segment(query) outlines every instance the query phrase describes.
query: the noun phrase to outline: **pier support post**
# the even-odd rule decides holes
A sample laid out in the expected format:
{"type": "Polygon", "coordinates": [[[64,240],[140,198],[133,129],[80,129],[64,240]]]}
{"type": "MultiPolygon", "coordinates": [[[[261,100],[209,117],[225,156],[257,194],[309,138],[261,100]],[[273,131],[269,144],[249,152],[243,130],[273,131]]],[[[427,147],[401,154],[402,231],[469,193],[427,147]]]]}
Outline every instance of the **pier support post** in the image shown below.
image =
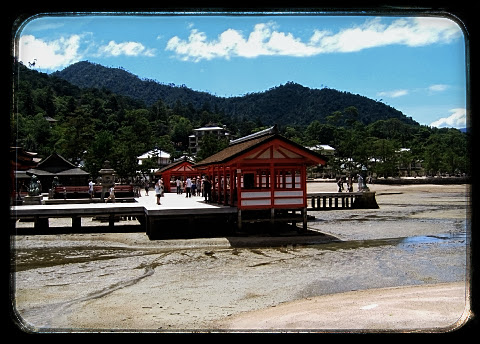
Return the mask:
{"type": "Polygon", "coordinates": [[[242,229],[242,213],[241,209],[238,209],[237,216],[237,227],[240,232],[242,229]]]}
{"type": "Polygon", "coordinates": [[[115,215],[114,214],[110,214],[109,217],[109,226],[111,230],[114,226],[115,219],[115,215]]]}
{"type": "Polygon", "coordinates": [[[77,229],[81,228],[81,217],[77,216],[72,216],[72,228],[77,229]]]}
{"type": "Polygon", "coordinates": [[[303,230],[304,232],[307,231],[307,208],[305,208],[307,207],[303,208],[302,212],[303,218],[303,230]]]}
{"type": "Polygon", "coordinates": [[[379,207],[376,201],[375,196],[375,192],[368,191],[364,191],[361,196],[356,196],[354,202],[351,206],[357,209],[378,209],[379,207]]]}
{"type": "Polygon", "coordinates": [[[42,218],[38,216],[34,216],[34,228],[38,230],[48,229],[49,227],[49,219],[47,218],[42,218]]]}

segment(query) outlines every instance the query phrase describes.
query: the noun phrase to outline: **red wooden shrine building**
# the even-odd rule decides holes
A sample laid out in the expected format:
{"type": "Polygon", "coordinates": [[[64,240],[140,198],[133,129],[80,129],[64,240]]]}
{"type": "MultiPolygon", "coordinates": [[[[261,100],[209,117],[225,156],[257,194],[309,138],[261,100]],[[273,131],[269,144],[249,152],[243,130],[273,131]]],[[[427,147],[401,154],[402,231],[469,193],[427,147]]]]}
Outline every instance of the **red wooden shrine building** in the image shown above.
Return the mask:
{"type": "Polygon", "coordinates": [[[194,164],[185,157],[185,158],[179,160],[164,167],[155,172],[156,178],[163,178],[165,192],[176,192],[176,184],[175,182],[178,177],[183,183],[188,177],[192,178],[196,178],[200,176],[199,171],[193,167],[194,164]]]}
{"type": "Polygon", "coordinates": [[[272,223],[277,221],[292,222],[302,222],[306,230],[307,189],[306,191],[307,166],[325,164],[325,158],[314,152],[278,134],[277,126],[233,141],[227,148],[193,165],[202,175],[208,175],[212,183],[212,197],[214,201],[224,205],[236,206],[238,210],[238,225],[240,229],[243,222],[268,221],[272,223]]]}

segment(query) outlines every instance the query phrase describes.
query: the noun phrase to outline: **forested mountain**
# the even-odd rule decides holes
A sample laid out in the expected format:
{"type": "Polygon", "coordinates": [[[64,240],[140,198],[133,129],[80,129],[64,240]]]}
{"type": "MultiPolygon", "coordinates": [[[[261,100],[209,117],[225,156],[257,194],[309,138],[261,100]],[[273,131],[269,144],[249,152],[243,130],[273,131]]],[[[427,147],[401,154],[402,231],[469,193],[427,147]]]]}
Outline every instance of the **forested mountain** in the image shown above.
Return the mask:
{"type": "MultiPolygon", "coordinates": [[[[222,98],[180,87],[141,80],[128,72],[83,62],[51,75],[29,69],[20,63],[14,63],[14,106],[10,116],[10,144],[38,153],[42,159],[55,151],[75,164],[82,166],[95,177],[106,159],[121,177],[135,177],[141,168],[144,172],[157,167],[154,162],[138,165],[136,157],[156,147],[176,157],[189,153],[188,138],[195,128],[211,124],[225,125],[233,138],[244,136],[278,123],[281,135],[308,147],[327,143],[335,148],[337,156],[329,162],[335,173],[353,172],[364,167],[380,176],[397,175],[399,163],[409,167],[412,163],[421,162],[427,173],[470,173],[469,134],[450,128],[439,129],[420,125],[393,108],[361,96],[329,89],[313,90],[294,83],[288,83],[263,92],[232,98],[222,98]],[[67,73],[76,74],[77,86],[63,79],[67,73]],[[97,80],[96,84],[83,84],[78,80],[89,81],[97,80]]],[[[211,139],[207,149],[202,149],[196,159],[202,159],[224,147],[227,142],[211,139]]]]}
{"type": "Polygon", "coordinates": [[[357,110],[355,119],[364,124],[368,124],[380,120],[395,118],[407,124],[418,124],[399,111],[382,103],[362,96],[327,88],[321,89],[311,89],[292,82],[272,88],[264,92],[247,94],[243,96],[227,98],[214,96],[204,92],[193,91],[185,86],[178,86],[161,84],[152,80],[142,80],[136,76],[120,68],[110,68],[84,61],[72,65],[61,71],[53,73],[54,76],[64,79],[77,86],[84,88],[105,88],[115,93],[143,101],[148,107],[160,99],[172,108],[177,102],[197,108],[207,105],[228,116],[261,122],[266,125],[307,125],[315,120],[325,123],[330,122],[337,125],[345,124],[329,117],[333,112],[354,106],[357,110]]]}
{"type": "Polygon", "coordinates": [[[66,80],[72,84],[82,88],[96,88],[100,89],[105,88],[117,94],[127,96],[144,102],[146,106],[150,106],[160,99],[168,105],[173,107],[176,102],[179,101],[185,104],[192,103],[194,107],[199,107],[208,102],[211,102],[215,97],[205,92],[198,92],[190,89],[184,86],[166,85],[153,80],[143,80],[136,76],[121,68],[111,68],[96,64],[86,61],[82,61],[71,65],[63,70],[52,73],[53,76],[66,80]]]}

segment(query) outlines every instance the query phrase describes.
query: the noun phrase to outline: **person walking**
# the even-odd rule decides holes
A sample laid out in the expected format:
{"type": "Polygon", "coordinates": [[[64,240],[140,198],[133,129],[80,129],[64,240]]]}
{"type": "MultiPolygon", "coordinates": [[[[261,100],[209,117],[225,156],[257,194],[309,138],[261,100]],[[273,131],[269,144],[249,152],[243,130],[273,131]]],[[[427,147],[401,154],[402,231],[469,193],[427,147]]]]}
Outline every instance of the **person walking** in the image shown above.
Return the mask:
{"type": "Polygon", "coordinates": [[[357,174],[358,180],[358,190],[359,192],[363,191],[363,177],[359,174],[357,174]]]}
{"type": "Polygon", "coordinates": [[[105,201],[106,204],[109,200],[112,200],[113,203],[115,203],[115,193],[114,186],[112,186],[109,190],[109,196],[105,201]]]}
{"type": "Polygon", "coordinates": [[[158,180],[155,185],[156,202],[157,205],[161,205],[160,199],[161,195],[161,189],[160,180],[158,180]]]}
{"type": "Polygon", "coordinates": [[[204,192],[205,197],[205,201],[206,203],[210,203],[211,201],[211,189],[212,185],[209,179],[208,180],[208,176],[205,176],[205,178],[203,182],[204,192]]]}
{"type": "Polygon", "coordinates": [[[94,184],[92,180],[90,178],[88,185],[89,189],[88,187],[88,192],[91,200],[92,198],[93,200],[94,194],[94,184]]]}
{"type": "Polygon", "coordinates": [[[203,196],[203,194],[201,190],[202,190],[202,185],[200,177],[198,176],[196,179],[196,186],[197,192],[197,196],[203,196]]]}
{"type": "Polygon", "coordinates": [[[351,174],[348,178],[347,186],[348,192],[353,192],[353,180],[351,174]]]}
{"type": "Polygon", "coordinates": [[[197,190],[196,178],[194,176],[192,179],[192,183],[191,192],[193,196],[196,196],[197,190]]]}
{"type": "Polygon", "coordinates": [[[182,183],[180,179],[178,177],[176,180],[177,194],[181,194],[181,185],[182,183]]]}
{"type": "Polygon", "coordinates": [[[186,181],[186,199],[187,197],[190,198],[191,196],[191,192],[192,182],[190,177],[188,177],[186,181]]]}
{"type": "Polygon", "coordinates": [[[145,190],[146,196],[148,196],[149,188],[149,181],[146,181],[144,186],[145,190]]]}

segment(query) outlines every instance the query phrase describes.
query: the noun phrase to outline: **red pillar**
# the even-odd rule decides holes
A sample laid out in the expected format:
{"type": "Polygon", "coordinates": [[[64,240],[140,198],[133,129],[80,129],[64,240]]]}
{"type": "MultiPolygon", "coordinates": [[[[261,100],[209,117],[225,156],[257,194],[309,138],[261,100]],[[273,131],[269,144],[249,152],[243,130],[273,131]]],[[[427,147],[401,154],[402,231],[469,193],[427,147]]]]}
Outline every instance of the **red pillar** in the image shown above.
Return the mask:
{"type": "Polygon", "coordinates": [[[223,184],[224,188],[223,193],[223,204],[226,205],[228,204],[227,197],[227,179],[226,168],[227,167],[223,166],[223,184]]]}
{"type": "Polygon", "coordinates": [[[303,202],[305,208],[307,205],[307,193],[306,186],[307,188],[306,181],[306,165],[302,165],[301,170],[301,186],[303,193],[303,202]]]}

